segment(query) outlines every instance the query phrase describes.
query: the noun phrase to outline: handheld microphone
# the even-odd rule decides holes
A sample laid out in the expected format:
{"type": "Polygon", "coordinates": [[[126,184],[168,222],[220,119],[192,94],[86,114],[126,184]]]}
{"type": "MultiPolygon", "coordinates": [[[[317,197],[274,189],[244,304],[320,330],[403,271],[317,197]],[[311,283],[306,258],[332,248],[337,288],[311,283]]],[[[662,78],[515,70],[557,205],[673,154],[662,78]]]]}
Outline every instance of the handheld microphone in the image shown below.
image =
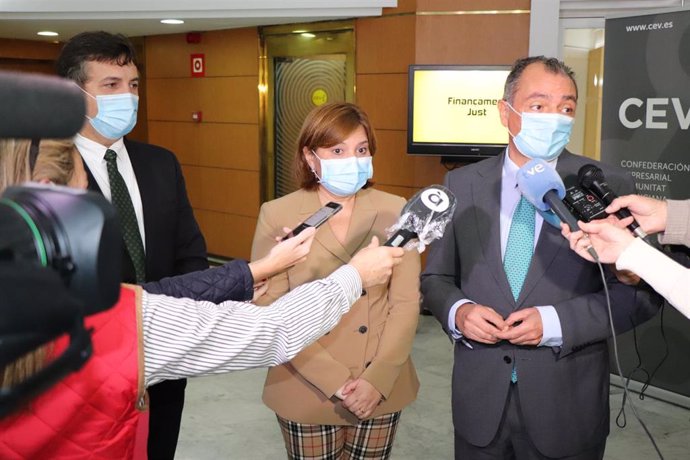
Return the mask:
{"type": "MultiPolygon", "coordinates": [[[[550,209],[558,216],[561,221],[567,224],[572,231],[578,231],[579,227],[575,218],[562,201],[565,196],[565,187],[562,180],[555,170],[544,161],[539,159],[533,159],[521,167],[517,174],[517,179],[518,187],[522,195],[533,205],[538,209],[542,211],[547,211],[550,209]]],[[[598,256],[592,246],[586,249],[594,259],[598,261],[598,256]]]]}
{"type": "Polygon", "coordinates": [[[405,205],[401,211],[401,215],[396,224],[392,227],[393,235],[385,242],[383,246],[401,247],[414,238],[418,238],[421,244],[419,251],[423,250],[424,246],[443,235],[446,226],[453,216],[456,204],[456,198],[448,188],[440,185],[431,185],[417,192],[405,205]]]}
{"type": "MultiPolygon", "coordinates": [[[[595,165],[588,164],[581,167],[578,172],[578,180],[581,186],[589,190],[601,199],[608,207],[617,196],[610,188],[601,169],[595,165]]],[[[641,239],[645,239],[647,235],[639,225],[639,224],[633,217],[633,222],[627,226],[628,229],[641,239]]],[[[620,219],[622,219],[633,216],[627,209],[621,209],[614,214],[620,219]]]]}

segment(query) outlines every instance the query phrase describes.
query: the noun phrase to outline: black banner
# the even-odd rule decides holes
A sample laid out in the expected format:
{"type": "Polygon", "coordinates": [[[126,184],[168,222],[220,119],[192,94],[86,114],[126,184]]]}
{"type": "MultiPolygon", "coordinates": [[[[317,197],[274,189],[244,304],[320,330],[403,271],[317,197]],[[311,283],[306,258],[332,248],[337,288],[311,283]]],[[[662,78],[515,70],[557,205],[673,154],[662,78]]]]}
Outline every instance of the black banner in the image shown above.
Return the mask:
{"type": "MultiPolygon", "coordinates": [[[[690,11],[675,12],[606,20],[601,155],[602,161],[623,167],[635,177],[637,193],[657,198],[690,199],[690,11]]],[[[619,336],[624,374],[638,380],[667,390],[690,396],[690,322],[674,309],[667,306],[662,314],[632,332],[619,336]]]]}

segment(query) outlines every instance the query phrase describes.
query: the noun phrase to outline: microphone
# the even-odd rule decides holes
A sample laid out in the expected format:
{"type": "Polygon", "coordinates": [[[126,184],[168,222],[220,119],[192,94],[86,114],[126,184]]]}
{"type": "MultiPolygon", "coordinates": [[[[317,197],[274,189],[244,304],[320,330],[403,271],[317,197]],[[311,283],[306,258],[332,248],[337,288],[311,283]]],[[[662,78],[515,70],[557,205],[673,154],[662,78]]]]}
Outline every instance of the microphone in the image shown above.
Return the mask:
{"type": "MultiPolygon", "coordinates": [[[[617,196],[610,188],[607,183],[603,172],[600,168],[592,164],[582,165],[578,172],[578,180],[581,186],[589,190],[600,198],[608,207],[617,196]]],[[[626,227],[637,236],[644,240],[647,236],[646,232],[640,227],[638,222],[633,217],[633,222],[626,227]]],[[[621,209],[614,214],[620,219],[624,219],[633,215],[626,209],[621,209]]]]}
{"type": "Polygon", "coordinates": [[[456,198],[449,189],[441,185],[431,185],[417,192],[405,205],[397,222],[390,230],[395,233],[385,242],[383,246],[399,247],[403,246],[416,237],[420,242],[419,252],[432,241],[439,238],[443,235],[446,226],[453,216],[456,204],[456,198]]]}
{"type": "Polygon", "coordinates": [[[77,85],[68,80],[57,77],[13,72],[0,72],[0,120],[0,138],[70,138],[81,129],[85,121],[86,105],[84,95],[77,85]]]}
{"type": "MultiPolygon", "coordinates": [[[[540,159],[533,159],[524,165],[518,170],[517,177],[518,188],[523,196],[536,208],[542,211],[547,211],[550,209],[558,216],[560,220],[568,225],[572,231],[578,231],[579,227],[575,218],[562,201],[565,196],[565,187],[562,180],[556,171],[544,161],[540,159]]],[[[592,246],[586,249],[594,259],[598,261],[598,256],[592,246]]]]}

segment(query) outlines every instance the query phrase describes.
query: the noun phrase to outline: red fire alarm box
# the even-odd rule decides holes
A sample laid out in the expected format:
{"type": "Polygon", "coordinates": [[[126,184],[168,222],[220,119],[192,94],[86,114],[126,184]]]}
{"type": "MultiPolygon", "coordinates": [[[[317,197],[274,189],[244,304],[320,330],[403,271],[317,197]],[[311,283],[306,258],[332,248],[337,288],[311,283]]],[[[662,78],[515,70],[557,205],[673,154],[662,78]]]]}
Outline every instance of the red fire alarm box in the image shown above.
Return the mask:
{"type": "Polygon", "coordinates": [[[205,77],[205,61],[204,54],[190,54],[191,74],[192,77],[205,77]]]}

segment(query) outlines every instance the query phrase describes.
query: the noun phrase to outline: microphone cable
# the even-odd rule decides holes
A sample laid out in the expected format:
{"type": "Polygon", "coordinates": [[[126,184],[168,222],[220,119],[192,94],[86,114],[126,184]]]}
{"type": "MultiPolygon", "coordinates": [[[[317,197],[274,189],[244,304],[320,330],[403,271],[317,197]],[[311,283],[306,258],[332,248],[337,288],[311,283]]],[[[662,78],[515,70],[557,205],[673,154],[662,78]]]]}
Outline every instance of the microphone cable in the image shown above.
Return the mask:
{"type": "Polygon", "coordinates": [[[634,415],[650,440],[660,460],[665,460],[655,440],[646,425],[638,414],[637,410],[629,393],[628,385],[621,369],[615,328],[613,320],[612,310],[610,301],[610,297],[603,266],[598,256],[591,245],[592,250],[589,254],[593,254],[594,259],[599,269],[604,288],[608,313],[609,319],[609,324],[612,334],[612,339],[616,369],[620,377],[624,392],[623,406],[627,400],[634,415]]]}

